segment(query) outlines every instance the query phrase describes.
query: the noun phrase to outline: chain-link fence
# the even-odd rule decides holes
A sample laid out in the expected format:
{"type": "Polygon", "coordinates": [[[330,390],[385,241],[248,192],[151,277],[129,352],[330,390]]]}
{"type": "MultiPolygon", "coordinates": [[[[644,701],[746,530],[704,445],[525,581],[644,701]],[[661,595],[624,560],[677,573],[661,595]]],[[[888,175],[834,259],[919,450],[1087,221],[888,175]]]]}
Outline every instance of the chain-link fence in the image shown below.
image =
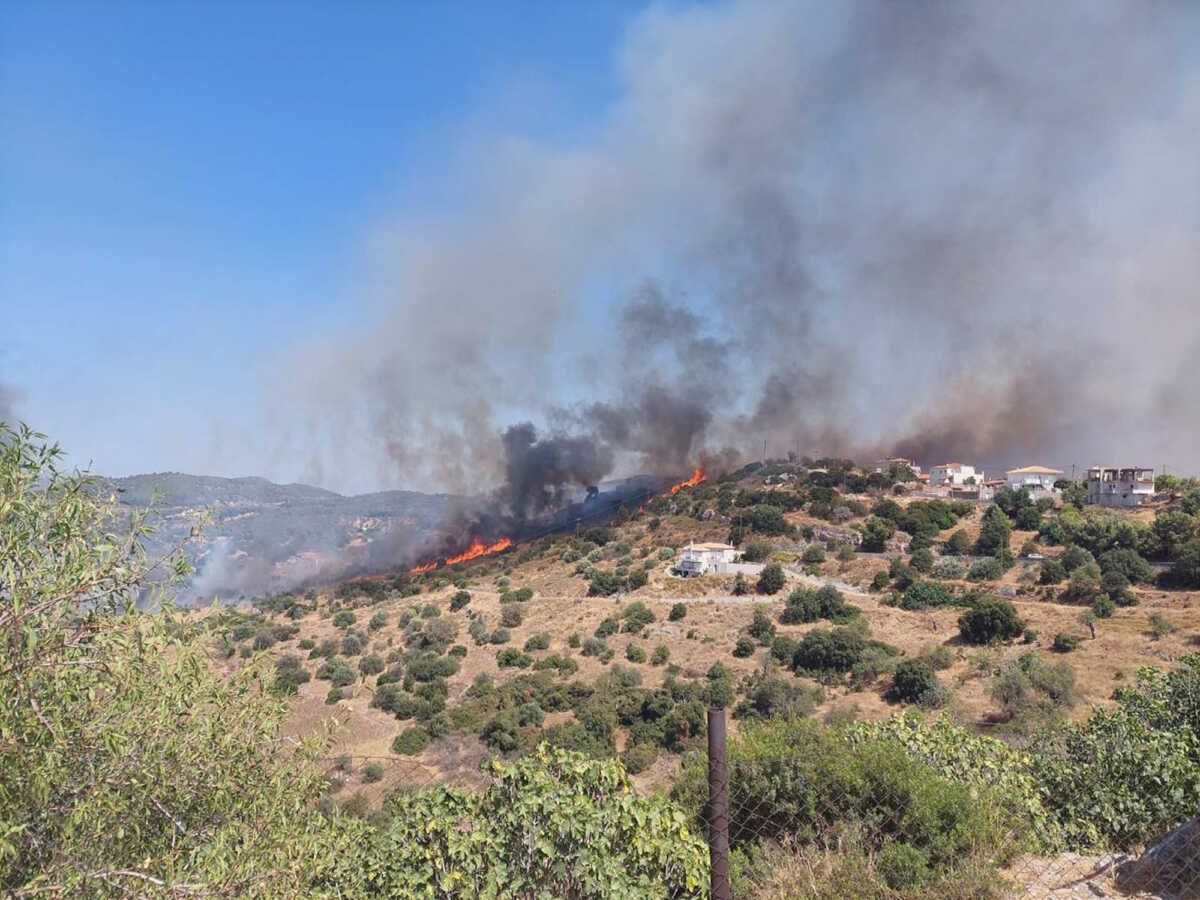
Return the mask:
{"type": "MultiPolygon", "coordinates": [[[[1020,897],[1057,898],[1113,896],[1200,898],[1200,819],[1193,819],[1117,852],[1072,846],[1050,818],[1032,818],[1019,789],[1003,772],[995,771],[992,783],[942,777],[915,752],[894,740],[845,740],[809,723],[797,723],[727,746],[725,709],[713,708],[708,712],[708,800],[704,814],[708,832],[712,897],[812,898],[899,897],[1020,897]]],[[[1147,802],[1178,792],[1178,785],[1147,783],[1147,802]]],[[[1117,768],[1123,763],[1115,757],[1107,762],[1117,768]]]]}

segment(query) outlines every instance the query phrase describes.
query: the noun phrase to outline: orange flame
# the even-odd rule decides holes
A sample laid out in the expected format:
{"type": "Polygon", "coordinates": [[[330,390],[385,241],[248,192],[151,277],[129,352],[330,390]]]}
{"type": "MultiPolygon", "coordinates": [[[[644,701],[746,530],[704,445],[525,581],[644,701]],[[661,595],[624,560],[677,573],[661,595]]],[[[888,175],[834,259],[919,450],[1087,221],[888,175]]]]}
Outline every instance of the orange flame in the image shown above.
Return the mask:
{"type": "Polygon", "coordinates": [[[500,552],[512,546],[513,542],[510,538],[503,538],[491,544],[485,544],[480,538],[474,538],[468,549],[459,554],[414,566],[409,570],[411,574],[421,574],[429,572],[441,565],[448,566],[480,557],[500,552]]]}
{"type": "Polygon", "coordinates": [[[512,540],[508,538],[503,538],[491,544],[485,544],[479,538],[475,538],[467,550],[457,555],[449,557],[445,560],[445,565],[453,565],[457,563],[500,552],[512,546],[512,540]]]}
{"type": "Polygon", "coordinates": [[[694,487],[707,480],[702,465],[698,465],[689,478],[674,485],[670,488],[669,493],[673,495],[682,489],[694,487]]]}

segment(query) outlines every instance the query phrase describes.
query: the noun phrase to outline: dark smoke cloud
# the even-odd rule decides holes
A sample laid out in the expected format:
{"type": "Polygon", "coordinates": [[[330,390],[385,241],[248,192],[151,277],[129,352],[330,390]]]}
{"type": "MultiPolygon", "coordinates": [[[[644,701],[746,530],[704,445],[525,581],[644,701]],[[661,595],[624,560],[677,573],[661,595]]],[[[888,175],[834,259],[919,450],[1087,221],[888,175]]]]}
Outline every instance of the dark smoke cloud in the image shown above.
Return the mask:
{"type": "Polygon", "coordinates": [[[590,483],[610,471],[686,472],[704,449],[839,454],[905,453],[929,464],[960,456],[987,463],[1168,459],[1176,467],[1200,468],[1200,416],[1192,415],[1200,338],[1200,153],[1200,3],[1102,0],[954,4],[813,1],[652,10],[635,22],[619,55],[623,95],[588,139],[561,146],[507,136],[468,150],[462,178],[476,187],[477,207],[441,223],[401,221],[374,235],[371,299],[378,316],[366,335],[308,346],[277,395],[283,416],[312,448],[320,473],[365,472],[378,481],[474,491],[504,484],[514,509],[531,512],[553,504],[571,483],[590,483]],[[594,319],[597,285],[609,293],[609,327],[581,334],[580,321],[594,319]],[[507,424],[542,418],[551,436],[539,440],[532,426],[507,424]]]}

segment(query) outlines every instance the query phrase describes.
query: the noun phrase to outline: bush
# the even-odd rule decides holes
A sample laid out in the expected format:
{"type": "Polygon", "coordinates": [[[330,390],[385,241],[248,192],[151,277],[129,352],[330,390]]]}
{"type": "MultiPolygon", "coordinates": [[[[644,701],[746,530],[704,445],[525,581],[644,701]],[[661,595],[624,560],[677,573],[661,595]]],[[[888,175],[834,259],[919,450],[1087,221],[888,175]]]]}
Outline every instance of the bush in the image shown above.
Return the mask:
{"type": "Polygon", "coordinates": [[[370,783],[374,783],[382,780],[384,769],[381,763],[376,762],[366,763],[362,770],[362,775],[364,782],[370,783]]]}
{"type": "Polygon", "coordinates": [[[1067,578],[1067,572],[1065,567],[1061,561],[1056,559],[1047,559],[1041,564],[1039,582],[1044,585],[1050,585],[1059,584],[1067,578]]]}
{"type": "Polygon", "coordinates": [[[858,615],[858,608],[845,603],[843,595],[831,585],[826,585],[819,589],[797,588],[789,596],[784,609],[780,615],[780,622],[784,624],[801,624],[826,619],[838,624],[844,624],[858,615]]]}
{"type": "MultiPolygon", "coordinates": [[[[735,851],[764,840],[795,839],[803,843],[826,843],[853,826],[871,852],[881,854],[889,845],[903,844],[916,850],[923,867],[948,874],[974,854],[1003,860],[1013,848],[1012,834],[1020,828],[1004,808],[1001,795],[985,783],[969,784],[940,775],[926,763],[909,757],[900,743],[890,739],[863,736],[851,744],[838,733],[801,718],[780,723],[746,724],[739,739],[729,742],[730,842],[735,851]]],[[[707,789],[703,760],[688,760],[671,795],[691,811],[702,828],[707,789]]],[[[902,863],[899,851],[888,851],[898,859],[891,869],[907,879],[918,866],[902,863]]]]}
{"type": "Polygon", "coordinates": [[[983,581],[996,581],[1004,576],[1004,567],[1000,560],[993,558],[983,558],[972,563],[967,573],[968,580],[976,582],[983,581]]]}
{"type": "Polygon", "coordinates": [[[332,618],[332,624],[336,627],[343,629],[347,629],[356,623],[356,619],[354,611],[343,609],[336,612],[332,618]]]}
{"type": "Polygon", "coordinates": [[[618,633],[620,629],[620,622],[615,618],[610,616],[601,621],[593,633],[596,638],[603,639],[618,633]]]}
{"type": "Polygon", "coordinates": [[[922,548],[912,552],[909,561],[909,565],[918,572],[925,574],[932,572],[934,565],[934,558],[932,552],[929,548],[922,548]]]}
{"type": "Polygon", "coordinates": [[[769,559],[773,551],[773,547],[769,543],[757,541],[747,543],[742,550],[742,559],[746,562],[761,562],[769,559]]]}
{"type": "Polygon", "coordinates": [[[656,666],[666,664],[670,657],[670,652],[666,643],[657,645],[650,658],[651,664],[656,666]]]}
{"type": "Polygon", "coordinates": [[[785,577],[782,568],[779,564],[772,563],[764,567],[757,582],[756,589],[760,594],[773,595],[782,589],[785,584],[785,577]]]}
{"type": "Polygon", "coordinates": [[[652,611],[641,601],[636,601],[626,606],[622,614],[625,621],[624,631],[635,634],[640,633],[644,627],[654,622],[655,617],[652,611]]]}
{"type": "Polygon", "coordinates": [[[325,705],[332,705],[344,699],[344,694],[341,688],[337,687],[331,687],[326,696],[325,701],[325,705]]]}
{"type": "Polygon", "coordinates": [[[918,610],[933,607],[939,607],[952,604],[955,600],[953,592],[946,586],[934,581],[917,581],[908,587],[901,596],[900,607],[907,610],[918,610]]]}
{"type": "Polygon", "coordinates": [[[530,587],[523,588],[506,591],[500,595],[499,600],[501,604],[522,603],[531,600],[533,596],[533,592],[530,587]]]}
{"type": "Polygon", "coordinates": [[[647,655],[644,649],[636,644],[630,643],[626,648],[625,655],[626,659],[630,662],[641,664],[647,662],[647,655]]]}
{"type": "Polygon", "coordinates": [[[1009,549],[1009,545],[1012,525],[1008,517],[998,505],[989,506],[983,517],[979,536],[976,541],[974,550],[977,555],[993,556],[1009,549]]]}
{"type": "Polygon", "coordinates": [[[735,658],[748,658],[753,654],[756,647],[755,641],[745,635],[737,639],[735,646],[732,652],[735,658]]]}
{"type": "Polygon", "coordinates": [[[743,574],[739,572],[736,576],[730,592],[735,596],[742,596],[747,595],[750,591],[750,587],[743,574]]]}
{"type": "Polygon", "coordinates": [[[471,598],[471,594],[465,590],[458,590],[452,597],[450,601],[450,610],[455,611],[459,610],[469,605],[471,598]]]}
{"type": "Polygon", "coordinates": [[[506,606],[501,609],[501,614],[500,621],[502,626],[506,628],[513,628],[518,627],[523,623],[524,617],[522,610],[517,606],[506,606]]]}
{"type": "Polygon", "coordinates": [[[371,654],[361,658],[359,662],[359,670],[362,675],[376,675],[384,671],[385,665],[384,660],[379,655],[371,654]]]}
{"type": "Polygon", "coordinates": [[[825,548],[818,544],[814,543],[808,545],[804,550],[802,556],[802,561],[807,564],[820,564],[825,562],[827,557],[825,548]]]}
{"type": "Polygon", "coordinates": [[[598,657],[603,655],[609,649],[603,639],[595,637],[590,637],[584,641],[581,651],[581,655],[590,657],[594,656],[598,657]]]}
{"type": "Polygon", "coordinates": [[[958,529],[951,534],[946,543],[945,549],[948,554],[956,556],[961,556],[967,554],[971,548],[970,538],[963,529],[958,529]]]}
{"type": "Polygon", "coordinates": [[[880,570],[875,573],[871,585],[872,590],[879,592],[887,588],[890,583],[891,579],[888,572],[884,570],[880,570]]]}
{"type": "Polygon", "coordinates": [[[526,668],[532,665],[533,659],[527,654],[514,648],[505,648],[498,653],[496,657],[497,664],[499,668],[526,668]]]}
{"type": "Polygon", "coordinates": [[[1065,653],[1074,651],[1078,646],[1079,639],[1076,635],[1060,632],[1055,635],[1051,648],[1054,652],[1065,653]]]}
{"type": "Polygon", "coordinates": [[[902,661],[894,673],[892,686],[889,692],[889,699],[895,702],[912,703],[932,706],[941,705],[940,699],[943,689],[932,667],[925,661],[918,659],[902,661]]]}
{"type": "Polygon", "coordinates": [[[1200,802],[1200,767],[1195,764],[1200,750],[1192,730],[1163,731],[1152,728],[1124,708],[1112,711],[1096,710],[1085,724],[1067,724],[1039,736],[1029,750],[1030,764],[1047,808],[1052,811],[1069,846],[1130,848],[1193,816],[1200,802]]]}
{"type": "Polygon", "coordinates": [[[394,738],[391,749],[395,753],[402,755],[418,755],[426,749],[430,741],[429,735],[424,728],[417,726],[407,728],[394,738]]]}
{"type": "Polygon", "coordinates": [[[844,627],[831,630],[815,629],[806,633],[799,643],[793,657],[793,668],[798,672],[848,672],[862,659],[866,646],[866,641],[858,632],[844,627]]]}
{"type": "Polygon", "coordinates": [[[592,761],[579,754],[544,746],[516,762],[491,766],[492,781],[480,792],[445,786],[397,794],[386,803],[386,823],[376,830],[367,830],[334,859],[323,885],[333,896],[430,897],[456,884],[456,896],[682,897],[697,894],[708,879],[708,855],[703,835],[681,826],[679,808],[662,798],[637,796],[618,760],[592,761]]]}
{"type": "Polygon", "coordinates": [[[550,642],[550,634],[542,632],[529,637],[526,641],[523,649],[527,652],[545,650],[549,648],[550,642]]]}
{"type": "Polygon", "coordinates": [[[967,610],[960,615],[958,622],[961,637],[968,644],[983,645],[995,642],[1012,640],[1020,636],[1024,631],[1025,623],[1018,615],[1015,606],[1009,601],[988,597],[978,602],[974,607],[967,610]]]}
{"type": "Polygon", "coordinates": [[[685,618],[687,614],[687,605],[681,602],[677,602],[672,606],[668,616],[668,621],[679,621],[685,618]]]}
{"type": "Polygon", "coordinates": [[[387,616],[385,612],[381,610],[375,613],[371,618],[368,624],[369,631],[377,631],[383,628],[387,623],[387,616]]]}
{"type": "Polygon", "coordinates": [[[775,635],[775,625],[766,614],[765,610],[760,607],[756,607],[750,624],[747,628],[748,635],[760,644],[765,646],[771,643],[775,635]]]}

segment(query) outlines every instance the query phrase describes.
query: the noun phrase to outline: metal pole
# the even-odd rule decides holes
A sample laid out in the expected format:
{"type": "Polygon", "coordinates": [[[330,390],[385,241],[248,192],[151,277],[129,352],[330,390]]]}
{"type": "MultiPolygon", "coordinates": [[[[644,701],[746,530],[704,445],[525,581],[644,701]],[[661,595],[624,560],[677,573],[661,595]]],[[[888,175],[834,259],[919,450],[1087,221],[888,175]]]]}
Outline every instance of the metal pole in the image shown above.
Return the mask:
{"type": "Polygon", "coordinates": [[[725,715],[723,707],[709,708],[707,715],[708,735],[708,752],[710,881],[712,900],[730,900],[731,896],[729,873],[729,821],[725,715]]]}

